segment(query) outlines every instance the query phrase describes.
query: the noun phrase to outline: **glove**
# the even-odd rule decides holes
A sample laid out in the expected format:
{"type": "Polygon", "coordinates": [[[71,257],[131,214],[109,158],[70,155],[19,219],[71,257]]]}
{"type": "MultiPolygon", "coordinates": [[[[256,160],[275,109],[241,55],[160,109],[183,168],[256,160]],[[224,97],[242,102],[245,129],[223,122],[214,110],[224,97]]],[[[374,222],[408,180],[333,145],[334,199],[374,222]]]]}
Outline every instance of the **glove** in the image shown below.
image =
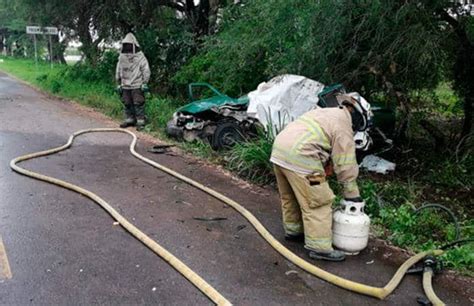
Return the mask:
{"type": "Polygon", "coordinates": [[[149,88],[147,84],[142,84],[141,87],[141,91],[142,89],[143,93],[148,93],[150,92],[149,88]]]}
{"type": "Polygon", "coordinates": [[[334,168],[332,162],[330,162],[326,164],[324,168],[325,173],[326,177],[332,176],[334,172],[334,168]]]}
{"type": "Polygon", "coordinates": [[[360,197],[356,197],[354,198],[345,198],[344,200],[348,202],[360,203],[365,201],[360,197]]]}
{"type": "Polygon", "coordinates": [[[123,92],[122,86],[120,85],[118,85],[115,90],[117,93],[117,94],[121,95],[123,92]]]}

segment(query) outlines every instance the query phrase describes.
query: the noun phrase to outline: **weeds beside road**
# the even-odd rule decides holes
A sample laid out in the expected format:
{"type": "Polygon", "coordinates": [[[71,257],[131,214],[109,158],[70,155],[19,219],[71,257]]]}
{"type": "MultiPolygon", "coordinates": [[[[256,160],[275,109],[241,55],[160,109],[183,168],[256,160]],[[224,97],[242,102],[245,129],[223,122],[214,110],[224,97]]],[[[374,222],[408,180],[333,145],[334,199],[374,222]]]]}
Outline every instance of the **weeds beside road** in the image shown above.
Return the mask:
{"type": "MultiPolygon", "coordinates": [[[[460,220],[462,237],[474,237],[474,230],[472,189],[474,157],[470,154],[464,157],[450,156],[432,153],[425,150],[407,152],[397,151],[391,157],[398,162],[397,174],[382,176],[362,173],[360,183],[362,194],[367,202],[367,211],[372,217],[374,234],[395,244],[413,251],[425,250],[445,244],[454,238],[454,227],[440,211],[426,211],[419,215],[415,214],[413,208],[419,207],[426,202],[436,202],[450,207],[460,220]]],[[[37,67],[33,61],[8,58],[4,58],[0,65],[0,70],[10,73],[47,92],[94,108],[116,119],[122,116],[122,105],[119,98],[114,92],[114,85],[107,70],[93,69],[86,66],[55,66],[52,70],[47,63],[40,62],[37,67]]],[[[243,177],[262,184],[272,183],[273,179],[271,166],[268,160],[271,149],[272,141],[263,135],[255,141],[240,144],[225,154],[213,152],[206,143],[179,143],[180,147],[196,155],[221,164],[243,177]]],[[[153,97],[147,101],[146,112],[150,123],[147,127],[147,131],[164,139],[164,127],[176,108],[185,102],[178,99],[153,97]]],[[[468,275],[474,275],[474,246],[470,244],[453,249],[445,255],[447,266],[468,275]]],[[[335,182],[330,182],[335,190],[339,188],[335,182]]]]}

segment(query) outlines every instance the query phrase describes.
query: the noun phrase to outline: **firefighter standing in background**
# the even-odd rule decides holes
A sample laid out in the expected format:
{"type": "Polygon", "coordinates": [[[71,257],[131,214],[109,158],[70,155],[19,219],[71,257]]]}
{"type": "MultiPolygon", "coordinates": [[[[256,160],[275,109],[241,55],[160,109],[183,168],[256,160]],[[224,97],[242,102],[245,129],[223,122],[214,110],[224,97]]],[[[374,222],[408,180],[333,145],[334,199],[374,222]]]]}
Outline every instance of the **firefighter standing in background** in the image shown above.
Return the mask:
{"type": "Polygon", "coordinates": [[[145,125],[145,97],[144,93],[148,91],[148,84],[150,77],[150,70],[148,62],[144,54],[140,49],[140,46],[136,38],[132,33],[128,33],[122,41],[122,47],[116,69],[116,80],[119,85],[119,91],[125,107],[125,120],[119,127],[124,128],[136,125],[137,130],[141,130],[145,125]]]}
{"type": "Polygon", "coordinates": [[[281,200],[285,239],[292,241],[304,241],[309,253],[310,258],[334,261],[341,261],[345,259],[345,254],[341,251],[332,249],[332,205],[335,195],[326,181],[325,166],[332,162],[338,180],[344,187],[343,195],[347,201],[362,202],[356,181],[359,171],[355,153],[354,132],[359,131],[365,131],[368,127],[371,116],[370,105],[359,95],[355,93],[337,95],[340,108],[323,108],[309,111],[290,124],[276,137],[273,147],[271,158],[274,168],[281,200]]]}

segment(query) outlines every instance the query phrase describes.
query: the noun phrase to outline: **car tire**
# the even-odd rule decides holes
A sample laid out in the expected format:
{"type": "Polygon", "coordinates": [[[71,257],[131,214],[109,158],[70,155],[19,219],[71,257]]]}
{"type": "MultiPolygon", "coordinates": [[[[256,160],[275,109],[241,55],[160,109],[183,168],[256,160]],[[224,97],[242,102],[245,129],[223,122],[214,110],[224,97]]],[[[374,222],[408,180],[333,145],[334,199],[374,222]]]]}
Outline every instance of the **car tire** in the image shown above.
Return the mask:
{"type": "Polygon", "coordinates": [[[237,123],[231,122],[226,122],[218,124],[214,133],[210,140],[211,144],[211,147],[215,150],[228,149],[234,146],[235,144],[244,140],[243,132],[241,128],[237,123]]]}
{"type": "Polygon", "coordinates": [[[172,119],[167,122],[166,131],[167,135],[178,139],[182,139],[183,137],[183,128],[176,126],[175,121],[172,119]]]}

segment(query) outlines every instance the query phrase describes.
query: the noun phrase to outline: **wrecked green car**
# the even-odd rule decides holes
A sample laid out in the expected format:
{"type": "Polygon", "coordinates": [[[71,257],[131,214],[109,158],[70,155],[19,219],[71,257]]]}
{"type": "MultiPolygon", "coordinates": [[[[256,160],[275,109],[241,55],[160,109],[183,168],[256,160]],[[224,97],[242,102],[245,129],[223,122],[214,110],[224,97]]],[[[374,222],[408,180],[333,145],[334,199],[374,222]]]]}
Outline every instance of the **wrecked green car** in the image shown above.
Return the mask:
{"type": "MultiPolygon", "coordinates": [[[[263,128],[265,122],[260,122],[256,116],[251,114],[249,103],[249,97],[246,95],[236,99],[219,92],[216,88],[207,83],[191,83],[188,87],[188,92],[190,103],[176,110],[172,118],[167,125],[167,134],[173,137],[187,141],[193,141],[197,139],[207,140],[213,149],[217,150],[231,147],[236,143],[256,135],[259,128],[263,128]],[[196,99],[196,91],[205,91],[208,97],[203,99],[196,99]]],[[[391,136],[394,127],[395,119],[394,113],[391,109],[372,103],[372,110],[374,114],[374,128],[371,133],[362,135],[364,143],[359,139],[360,135],[355,135],[356,147],[365,152],[375,142],[375,147],[379,147],[378,142],[387,143],[387,137],[391,136]]],[[[320,91],[316,92],[310,91],[308,97],[319,102],[306,102],[311,108],[322,107],[337,107],[334,96],[339,93],[345,93],[344,85],[338,84],[327,86],[311,80],[307,81],[302,77],[305,84],[312,82],[320,85],[320,91]]],[[[284,76],[272,79],[269,83],[273,81],[273,85],[280,86],[284,76]]],[[[288,76],[287,80],[295,76],[288,76]]]]}
{"type": "Polygon", "coordinates": [[[188,87],[188,92],[190,103],[176,110],[172,119],[168,122],[166,131],[170,136],[188,141],[192,141],[198,139],[203,139],[208,140],[214,150],[230,147],[237,142],[243,140],[245,136],[255,134],[256,130],[255,124],[258,122],[255,119],[248,117],[246,110],[248,106],[249,100],[247,96],[236,99],[228,96],[220,92],[214,87],[207,83],[191,83],[188,87]],[[199,100],[195,100],[195,93],[197,89],[206,91],[212,95],[211,97],[199,100]]]}

